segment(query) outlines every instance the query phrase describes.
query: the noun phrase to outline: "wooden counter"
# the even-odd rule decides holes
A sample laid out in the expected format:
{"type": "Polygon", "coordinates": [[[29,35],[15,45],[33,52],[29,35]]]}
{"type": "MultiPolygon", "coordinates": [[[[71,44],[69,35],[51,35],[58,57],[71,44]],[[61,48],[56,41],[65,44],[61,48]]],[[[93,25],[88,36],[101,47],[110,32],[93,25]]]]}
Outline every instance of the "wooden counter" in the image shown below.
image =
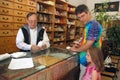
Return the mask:
{"type": "MultiPolygon", "coordinates": [[[[50,48],[49,51],[51,53],[57,53],[61,54],[63,53],[68,55],[70,56],[64,57],[66,56],[62,56],[58,55],[63,58],[60,58],[62,59],[55,62],[52,62],[50,65],[50,62],[48,66],[47,64],[46,67],[42,69],[37,69],[35,68],[41,65],[41,64],[36,63],[36,59],[40,59],[39,57],[44,55],[47,51],[46,50],[42,51],[39,52],[34,54],[28,53],[30,55],[26,56],[29,57],[31,56],[33,58],[34,66],[33,68],[26,69],[14,70],[10,70],[9,71],[8,66],[11,60],[11,58],[8,59],[0,62],[0,80],[69,80],[67,79],[72,80],[77,80],[77,78],[79,74],[78,75],[79,68],[77,67],[78,65],[77,61],[78,57],[77,55],[73,54],[71,54],[73,53],[64,49],[50,48]]],[[[51,58],[50,60],[52,60],[51,58]]],[[[23,63],[24,65],[24,62],[23,63]]]]}

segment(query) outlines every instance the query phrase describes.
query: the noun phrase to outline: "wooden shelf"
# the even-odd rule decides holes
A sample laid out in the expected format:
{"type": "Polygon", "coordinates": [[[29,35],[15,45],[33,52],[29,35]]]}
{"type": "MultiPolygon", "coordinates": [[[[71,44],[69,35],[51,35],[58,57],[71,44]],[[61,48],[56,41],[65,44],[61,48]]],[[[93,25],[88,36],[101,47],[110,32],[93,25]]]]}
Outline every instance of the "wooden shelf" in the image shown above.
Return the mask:
{"type": "Polygon", "coordinates": [[[50,41],[50,43],[53,47],[57,45],[59,47],[66,47],[68,42],[72,43],[72,41],[76,39],[76,35],[79,39],[79,33],[80,35],[82,34],[82,30],[83,26],[82,23],[78,23],[80,22],[76,19],[76,16],[74,12],[75,8],[76,7],[62,0],[26,0],[28,1],[22,0],[22,2],[18,0],[15,1],[11,0],[2,0],[2,2],[7,3],[9,4],[7,5],[2,4],[0,5],[1,13],[0,11],[0,16],[2,20],[0,22],[1,26],[0,24],[0,46],[3,46],[3,48],[0,48],[1,52],[0,53],[1,54],[8,52],[8,53],[16,51],[18,51],[17,47],[16,46],[15,41],[14,39],[14,44],[10,44],[13,46],[7,46],[9,47],[8,51],[4,46],[9,43],[7,42],[6,41],[3,45],[2,41],[3,43],[7,37],[13,37],[15,38],[19,28],[21,28],[26,22],[26,18],[25,18],[27,13],[30,12],[37,12],[38,16],[38,23],[39,23],[43,26],[44,26],[49,37],[50,41]],[[54,41],[55,38],[62,38],[58,41],[54,41]],[[18,6],[23,6],[23,8],[18,8],[18,6]],[[22,13],[22,15],[21,15],[17,13],[22,13]],[[64,38],[64,40],[60,40],[63,38],[64,38]],[[77,30],[79,29],[80,31],[77,30]],[[7,33],[6,35],[4,34],[7,33]],[[75,21],[77,20],[77,22],[75,21]],[[9,20],[6,20],[7,19],[9,20]],[[72,32],[74,33],[71,33],[72,32]]]}
{"type": "Polygon", "coordinates": [[[78,34],[82,34],[80,32],[81,32],[79,28],[79,32],[77,29],[77,33],[76,30],[77,28],[78,30],[77,26],[79,26],[80,29],[80,26],[78,25],[81,25],[77,23],[80,23],[75,21],[77,20],[76,17],[74,10],[75,12],[75,6],[72,5],[65,2],[61,0],[49,0],[53,2],[54,2],[55,5],[53,5],[55,6],[44,3],[44,0],[43,0],[39,2],[38,2],[41,7],[45,7],[45,9],[42,9],[38,11],[38,14],[49,15],[51,16],[52,22],[48,22],[40,21],[40,23],[49,24],[49,23],[53,25],[50,27],[53,27],[49,29],[51,29],[50,32],[48,27],[50,26],[47,26],[48,31],[46,32],[49,33],[51,32],[52,33],[48,35],[53,37],[50,38],[52,38],[51,41],[53,42],[51,42],[52,44],[50,45],[55,46],[62,46],[59,44],[64,44],[64,47],[66,47],[68,42],[72,43],[72,40],[73,42],[76,38],[77,40],[76,35],[78,38],[78,34]],[[64,36],[64,40],[59,39],[62,38],[63,38],[64,36]],[[50,6],[51,8],[51,9],[49,8],[50,6]]]}

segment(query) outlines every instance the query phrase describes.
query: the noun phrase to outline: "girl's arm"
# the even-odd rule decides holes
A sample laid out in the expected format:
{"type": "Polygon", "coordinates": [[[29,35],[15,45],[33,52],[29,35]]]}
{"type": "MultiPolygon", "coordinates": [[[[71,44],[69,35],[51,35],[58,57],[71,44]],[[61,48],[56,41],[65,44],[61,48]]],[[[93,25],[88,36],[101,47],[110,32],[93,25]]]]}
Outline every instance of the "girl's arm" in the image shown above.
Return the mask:
{"type": "Polygon", "coordinates": [[[94,70],[92,74],[92,80],[97,80],[98,78],[98,74],[96,70],[94,70]]]}

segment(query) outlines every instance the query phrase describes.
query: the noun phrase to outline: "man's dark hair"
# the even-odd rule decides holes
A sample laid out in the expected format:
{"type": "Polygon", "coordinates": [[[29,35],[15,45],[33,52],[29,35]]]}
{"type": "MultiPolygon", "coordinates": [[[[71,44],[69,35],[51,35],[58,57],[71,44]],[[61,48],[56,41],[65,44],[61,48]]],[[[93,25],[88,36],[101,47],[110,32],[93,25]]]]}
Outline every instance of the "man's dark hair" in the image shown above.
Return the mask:
{"type": "Polygon", "coordinates": [[[76,15],[83,12],[87,13],[89,11],[88,7],[84,4],[77,6],[75,10],[75,13],[76,15]]]}
{"type": "Polygon", "coordinates": [[[31,15],[35,14],[36,15],[38,14],[34,12],[29,12],[26,17],[28,19],[31,15]]]}

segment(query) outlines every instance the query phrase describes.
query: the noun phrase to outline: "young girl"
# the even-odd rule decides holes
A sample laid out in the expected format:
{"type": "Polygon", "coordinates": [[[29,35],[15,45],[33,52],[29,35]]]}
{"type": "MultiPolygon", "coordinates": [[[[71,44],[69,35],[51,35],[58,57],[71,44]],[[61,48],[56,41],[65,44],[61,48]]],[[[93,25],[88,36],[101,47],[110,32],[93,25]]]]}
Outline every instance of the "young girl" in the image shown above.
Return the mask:
{"type": "Polygon", "coordinates": [[[82,78],[82,80],[101,80],[101,77],[100,72],[104,70],[103,61],[103,57],[101,49],[100,49],[96,47],[92,47],[87,50],[87,55],[86,56],[88,64],[87,65],[86,71],[82,78]]]}

